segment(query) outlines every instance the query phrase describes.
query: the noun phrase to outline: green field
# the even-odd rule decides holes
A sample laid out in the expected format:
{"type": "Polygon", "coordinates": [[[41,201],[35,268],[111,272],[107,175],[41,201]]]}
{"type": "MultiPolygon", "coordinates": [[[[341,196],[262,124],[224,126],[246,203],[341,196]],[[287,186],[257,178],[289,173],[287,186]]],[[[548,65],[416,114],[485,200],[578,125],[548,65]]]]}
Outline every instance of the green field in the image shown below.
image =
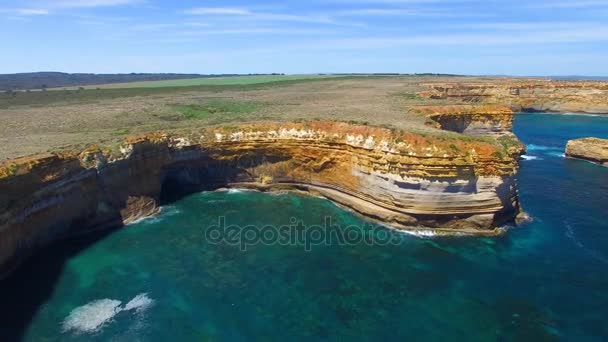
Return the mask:
{"type": "Polygon", "coordinates": [[[191,92],[212,92],[257,90],[271,88],[278,88],[294,84],[319,82],[337,80],[374,79],[380,79],[388,76],[362,76],[320,75],[306,75],[294,76],[270,75],[266,76],[250,76],[216,77],[176,80],[120,83],[79,87],[54,88],[47,90],[0,92],[0,110],[16,106],[28,106],[32,107],[43,106],[60,103],[68,104],[89,103],[104,100],[142,96],[164,95],[191,92]]]}
{"type": "Polygon", "coordinates": [[[188,79],[171,80],[153,81],[118,83],[99,85],[86,86],[85,88],[151,88],[176,87],[203,86],[244,85],[269,83],[287,81],[294,81],[340,77],[329,75],[260,75],[258,76],[242,76],[220,77],[207,77],[188,79]]]}

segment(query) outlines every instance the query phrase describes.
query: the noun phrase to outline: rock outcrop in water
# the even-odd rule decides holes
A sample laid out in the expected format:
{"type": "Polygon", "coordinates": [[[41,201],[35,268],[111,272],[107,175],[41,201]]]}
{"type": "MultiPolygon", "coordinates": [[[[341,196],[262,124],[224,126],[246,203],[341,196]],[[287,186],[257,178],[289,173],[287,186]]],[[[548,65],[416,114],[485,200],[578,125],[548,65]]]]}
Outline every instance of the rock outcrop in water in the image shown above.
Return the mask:
{"type": "Polygon", "coordinates": [[[586,160],[605,166],[608,166],[608,139],[590,138],[582,138],[568,141],[566,148],[565,154],[567,157],[586,160]]]}
{"type": "Polygon", "coordinates": [[[127,138],[118,150],[103,150],[93,145],[84,150],[27,157],[4,163],[0,167],[0,267],[5,270],[40,246],[63,237],[121,225],[156,212],[164,198],[197,191],[225,187],[246,187],[264,190],[295,190],[318,194],[368,217],[399,229],[431,229],[438,233],[497,234],[499,225],[514,221],[520,211],[514,175],[518,169],[518,158],[523,149],[521,144],[504,145],[469,139],[439,138],[370,127],[331,122],[310,122],[295,124],[262,124],[239,127],[203,130],[177,134],[157,133],[127,138]]]}
{"type": "Polygon", "coordinates": [[[459,83],[434,83],[426,84],[430,89],[419,94],[427,98],[460,100],[464,102],[483,103],[494,103],[508,106],[516,111],[576,112],[593,113],[608,113],[608,82],[572,81],[558,81],[542,80],[534,81],[513,79],[499,82],[459,83]]]}

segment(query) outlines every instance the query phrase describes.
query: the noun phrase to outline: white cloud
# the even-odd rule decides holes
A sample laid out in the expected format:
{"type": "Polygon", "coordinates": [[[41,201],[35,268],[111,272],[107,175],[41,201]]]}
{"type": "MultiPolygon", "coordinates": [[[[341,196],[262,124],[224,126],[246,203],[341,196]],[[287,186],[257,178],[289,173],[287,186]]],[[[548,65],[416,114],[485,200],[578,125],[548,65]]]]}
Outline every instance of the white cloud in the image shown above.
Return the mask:
{"type": "Polygon", "coordinates": [[[52,7],[63,8],[84,8],[107,7],[111,7],[120,6],[141,4],[145,2],[144,0],[61,0],[57,1],[54,1],[48,5],[52,7]]]}
{"type": "Polygon", "coordinates": [[[278,51],[308,51],[312,50],[319,51],[334,51],[391,49],[407,47],[434,47],[459,46],[487,48],[530,46],[541,46],[551,44],[602,43],[608,42],[608,26],[590,28],[536,31],[525,35],[514,35],[510,33],[471,33],[449,34],[429,34],[406,36],[366,37],[324,40],[312,42],[303,42],[272,48],[278,51]]]}
{"type": "Polygon", "coordinates": [[[295,22],[308,23],[331,24],[337,24],[330,16],[313,14],[290,14],[280,13],[258,12],[243,8],[215,7],[201,7],[197,8],[193,8],[183,12],[190,15],[213,16],[236,16],[245,19],[249,19],[257,21],[272,21],[295,22]]]}
{"type": "Polygon", "coordinates": [[[18,16],[28,16],[47,15],[51,13],[47,10],[45,9],[25,8],[19,8],[17,9],[0,9],[0,13],[6,13],[18,16]]]}
{"type": "Polygon", "coordinates": [[[558,1],[547,1],[536,3],[530,3],[525,7],[532,8],[544,8],[548,9],[555,8],[583,8],[604,7],[608,6],[608,0],[560,0],[558,1]]]}
{"type": "Polygon", "coordinates": [[[329,2],[337,3],[358,4],[367,4],[371,5],[376,4],[400,5],[417,4],[415,5],[422,4],[450,3],[469,2],[472,0],[333,0],[329,2]]]}
{"type": "Polygon", "coordinates": [[[201,7],[197,8],[193,8],[185,11],[186,14],[195,15],[249,15],[253,14],[249,10],[241,8],[216,7],[215,7],[201,7]]]}
{"type": "Polygon", "coordinates": [[[208,27],[213,26],[209,23],[195,22],[188,22],[184,23],[185,26],[194,27],[208,27]]]}
{"type": "Polygon", "coordinates": [[[296,29],[274,28],[241,28],[233,29],[227,28],[225,29],[203,30],[194,30],[173,32],[173,36],[185,36],[190,37],[210,35],[229,35],[252,34],[266,34],[289,35],[301,35],[328,34],[334,33],[331,31],[320,29],[296,29]]]}
{"type": "Polygon", "coordinates": [[[602,23],[586,22],[489,22],[485,23],[470,23],[454,25],[443,25],[437,27],[456,29],[478,29],[504,31],[525,31],[526,34],[540,30],[550,31],[551,30],[562,30],[569,29],[573,30],[590,29],[588,30],[597,29],[602,29],[606,28],[606,25],[602,23]]]}
{"type": "Polygon", "coordinates": [[[414,16],[423,17],[427,16],[440,17],[467,16],[471,16],[471,14],[461,14],[439,10],[423,9],[388,8],[387,8],[365,8],[361,9],[344,10],[337,12],[337,15],[342,16],[414,16]]]}
{"type": "Polygon", "coordinates": [[[45,9],[17,9],[16,12],[17,13],[21,15],[48,15],[49,13],[49,11],[45,9]]]}
{"type": "Polygon", "coordinates": [[[149,24],[137,24],[133,26],[132,27],[133,30],[140,31],[160,31],[172,28],[179,26],[180,25],[168,23],[161,23],[157,24],[151,23],[149,24]]]}
{"type": "Polygon", "coordinates": [[[417,14],[420,12],[412,10],[402,9],[372,8],[368,8],[364,9],[347,10],[337,13],[340,15],[350,16],[348,15],[356,16],[387,16],[410,15],[417,14]]]}
{"type": "Polygon", "coordinates": [[[18,17],[31,16],[48,15],[55,11],[65,9],[84,8],[108,7],[141,4],[145,2],[145,0],[58,0],[56,1],[49,1],[37,3],[40,7],[32,8],[0,9],[0,13],[4,13],[11,14],[18,17]]]}

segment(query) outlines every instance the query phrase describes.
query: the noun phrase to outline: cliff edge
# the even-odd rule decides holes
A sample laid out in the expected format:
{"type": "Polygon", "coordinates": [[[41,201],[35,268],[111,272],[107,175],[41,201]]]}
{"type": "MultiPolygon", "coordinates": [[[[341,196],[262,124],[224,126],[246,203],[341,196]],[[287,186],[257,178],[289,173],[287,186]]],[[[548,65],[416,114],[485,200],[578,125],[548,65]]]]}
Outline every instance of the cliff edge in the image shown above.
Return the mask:
{"type": "Polygon", "coordinates": [[[222,128],[195,129],[187,132],[157,133],[128,137],[118,148],[108,149],[92,145],[84,149],[21,158],[0,164],[0,268],[6,270],[41,246],[68,236],[121,225],[157,212],[164,199],[198,191],[230,187],[247,187],[262,190],[297,190],[323,196],[360,214],[397,229],[431,230],[439,234],[464,234],[497,235],[501,225],[515,221],[520,211],[515,176],[518,170],[518,159],[523,149],[522,144],[502,144],[497,141],[425,136],[396,130],[337,122],[314,121],[301,123],[264,123],[222,128]]]}

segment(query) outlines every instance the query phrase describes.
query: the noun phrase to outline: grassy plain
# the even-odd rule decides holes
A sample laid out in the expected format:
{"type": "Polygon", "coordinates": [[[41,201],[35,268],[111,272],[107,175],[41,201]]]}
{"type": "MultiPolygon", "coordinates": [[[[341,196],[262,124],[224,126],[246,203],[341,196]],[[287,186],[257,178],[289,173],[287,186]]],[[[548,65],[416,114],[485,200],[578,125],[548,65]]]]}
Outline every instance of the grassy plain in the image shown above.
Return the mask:
{"type": "MultiPolygon", "coordinates": [[[[418,91],[425,90],[424,83],[445,81],[446,77],[434,76],[361,76],[315,77],[295,79],[284,76],[278,81],[268,77],[261,84],[235,77],[231,82],[242,82],[234,84],[216,84],[136,88],[105,88],[99,89],[34,91],[0,95],[0,160],[31,154],[57,150],[67,146],[82,145],[93,142],[117,143],[127,135],[162,130],[179,130],[207,126],[259,121],[339,120],[388,127],[450,138],[456,134],[425,126],[425,116],[409,110],[412,106],[428,104],[448,104],[447,100],[428,100],[417,95],[418,91]]],[[[460,80],[469,81],[474,79],[449,77],[450,81],[460,80]]],[[[256,82],[262,80],[258,77],[254,77],[256,82]]]]}
{"type": "Polygon", "coordinates": [[[92,89],[97,88],[105,89],[114,88],[153,88],[176,87],[205,86],[247,85],[252,84],[259,84],[276,82],[308,80],[333,78],[341,76],[325,75],[261,75],[257,76],[241,76],[219,77],[209,77],[188,79],[155,81],[135,82],[110,84],[87,87],[92,89]]]}

